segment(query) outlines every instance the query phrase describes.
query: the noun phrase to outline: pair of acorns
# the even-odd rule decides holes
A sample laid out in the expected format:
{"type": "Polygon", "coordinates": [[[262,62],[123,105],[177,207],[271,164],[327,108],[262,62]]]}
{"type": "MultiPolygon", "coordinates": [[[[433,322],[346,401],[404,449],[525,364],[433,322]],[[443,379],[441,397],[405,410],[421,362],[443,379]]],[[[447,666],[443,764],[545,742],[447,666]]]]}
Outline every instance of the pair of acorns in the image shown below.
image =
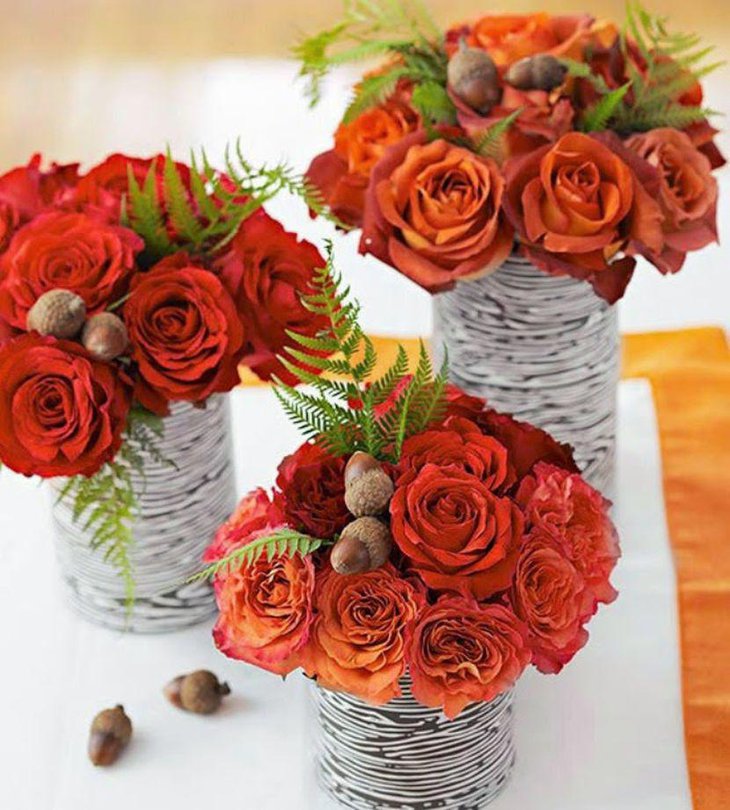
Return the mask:
{"type": "Polygon", "coordinates": [[[389,526],[381,518],[386,512],[394,491],[394,484],[380,462],[368,453],[356,451],[348,461],[344,471],[345,487],[345,503],[350,513],[357,518],[346,526],[332,549],[330,560],[333,570],[342,575],[352,575],[379,568],[388,560],[392,546],[392,537],[389,526]]]}
{"type": "Polygon", "coordinates": [[[124,354],[129,344],[127,329],[122,319],[110,312],[102,312],[94,315],[87,319],[86,304],[80,296],[69,290],[57,288],[47,291],[40,296],[28,312],[26,323],[27,330],[61,339],[75,340],[80,337],[80,341],[91,355],[97,359],[108,362],[124,354]]]}
{"type": "MultiPolygon", "coordinates": [[[[484,116],[501,100],[500,76],[497,67],[489,55],[482,49],[468,47],[462,39],[459,49],[449,62],[447,69],[447,78],[450,88],[470,107],[484,116]]],[[[539,90],[550,91],[563,84],[568,70],[555,56],[547,54],[540,54],[530,57],[526,57],[511,65],[504,75],[504,82],[520,90],[539,90]]]]}
{"type": "MultiPolygon", "coordinates": [[[[227,683],[221,683],[215,674],[207,670],[198,670],[188,674],[177,677],[168,683],[162,693],[176,707],[198,714],[211,714],[218,710],[224,697],[231,693],[227,683]]],[[[101,710],[93,719],[88,744],[88,754],[92,763],[97,766],[108,766],[113,764],[130,742],[133,728],[132,723],[123,706],[118,705],[113,708],[101,710]]]]}

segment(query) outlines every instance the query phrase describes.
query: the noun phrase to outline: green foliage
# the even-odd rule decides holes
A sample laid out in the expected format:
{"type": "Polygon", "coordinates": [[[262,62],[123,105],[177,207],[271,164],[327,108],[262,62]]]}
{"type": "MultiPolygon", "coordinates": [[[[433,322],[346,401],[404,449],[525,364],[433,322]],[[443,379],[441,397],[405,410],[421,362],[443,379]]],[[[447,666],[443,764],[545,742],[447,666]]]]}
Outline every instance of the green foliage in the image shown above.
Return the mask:
{"type": "Polygon", "coordinates": [[[472,142],[471,147],[475,152],[483,157],[488,157],[500,162],[504,159],[503,143],[504,136],[519,116],[523,108],[518,108],[504,118],[499,120],[479,134],[472,142]]]}
{"type": "Polygon", "coordinates": [[[631,85],[628,83],[600,97],[596,103],[585,111],[580,122],[582,131],[586,132],[601,131],[606,129],[609,122],[622,102],[631,85]]]}
{"type": "Polygon", "coordinates": [[[433,124],[452,125],[456,123],[456,109],[444,86],[436,81],[428,80],[418,85],[414,88],[411,100],[412,105],[420,114],[424,121],[433,124]]]}
{"type": "Polygon", "coordinates": [[[586,63],[571,59],[561,57],[560,61],[567,70],[567,75],[576,78],[587,79],[600,94],[610,93],[610,89],[606,83],[602,76],[593,73],[590,66],[586,63]]]}
{"type": "Polygon", "coordinates": [[[230,553],[194,575],[189,581],[193,582],[226,574],[252,564],[264,555],[269,561],[284,555],[292,558],[296,553],[305,556],[310,555],[323,546],[332,545],[336,540],[325,540],[312,537],[289,528],[283,527],[267,535],[256,538],[245,545],[236,549],[230,553]]]}
{"type": "Polygon", "coordinates": [[[91,549],[101,554],[104,560],[116,568],[124,584],[127,611],[131,611],[135,592],[134,572],[130,552],[133,542],[133,527],[138,515],[138,503],[134,485],[135,476],[144,477],[146,456],[162,464],[171,464],[162,457],[157,444],[164,431],[162,419],[140,407],[135,407],[130,412],[122,445],[116,458],[91,477],[75,476],[67,480],[58,497],[58,501],[67,500],[72,504],[72,521],[92,534],[91,549]]]}
{"type": "Polygon", "coordinates": [[[418,363],[410,380],[406,351],[400,346],[392,366],[378,379],[371,378],[378,361],[374,345],[359,324],[360,304],[350,299],[350,292],[334,269],[332,246],[327,244],[327,266],[316,272],[310,292],[301,296],[304,306],[327,322],[328,326],[313,337],[292,332],[288,333],[298,347],[287,349],[287,355],[280,359],[288,371],[300,382],[310,386],[309,391],[297,389],[276,379],[275,393],[286,413],[306,438],[317,442],[329,453],[340,456],[364,449],[377,458],[397,461],[405,438],[421,431],[444,414],[445,392],[448,375],[446,361],[435,377],[428,353],[422,343],[418,363]],[[377,408],[388,400],[389,408],[377,408]]]}

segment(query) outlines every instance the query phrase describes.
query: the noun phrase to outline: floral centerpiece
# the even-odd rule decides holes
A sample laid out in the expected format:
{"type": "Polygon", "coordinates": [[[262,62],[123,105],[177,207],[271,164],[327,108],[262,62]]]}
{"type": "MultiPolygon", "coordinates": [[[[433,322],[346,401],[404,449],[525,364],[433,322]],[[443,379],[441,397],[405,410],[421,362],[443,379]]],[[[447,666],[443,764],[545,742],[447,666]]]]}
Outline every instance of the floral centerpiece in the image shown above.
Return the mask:
{"type": "Polygon", "coordinates": [[[375,349],[358,324],[358,307],[349,301],[330,265],[315,278],[314,290],[303,299],[305,306],[328,323],[317,335],[292,334],[300,348],[288,350],[283,364],[295,377],[314,386],[310,394],[279,381],[275,391],[290,418],[302,429],[308,441],[281,462],[273,492],[258,489],[247,495],[206,552],[220,613],[214,632],[215,645],[227,655],[284,676],[299,668],[315,681],[318,716],[323,729],[318,770],[323,786],[347,807],[379,807],[389,798],[402,807],[463,807],[466,798],[479,807],[503,788],[512,765],[511,690],[529,664],[546,673],[558,673],[588,641],[586,626],[600,604],[611,603],[617,595],[609,580],[619,553],[616,532],[608,515],[609,503],[579,475],[568,446],[448,384],[445,365],[435,376],[424,348],[412,375],[402,348],[390,368],[377,377],[375,349]]]}
{"type": "Polygon", "coordinates": [[[579,463],[603,487],[610,477],[615,405],[611,393],[617,375],[616,316],[608,307],[622,297],[640,256],[665,275],[680,271],[688,254],[717,240],[717,182],[712,172],[723,164],[700,82],[715,66],[698,36],[672,33],[664,19],[653,16],[631,0],[623,29],[587,14],[553,17],[543,13],[487,16],[443,30],[431,20],[421,3],[349,2],[343,21],[296,46],[312,101],[318,101],[322,78],[334,67],[360,59],[380,57],[383,64],[361,77],[334,137],[334,147],[314,158],[307,174],[343,221],[360,232],[360,253],[373,255],[437,296],[434,305],[436,332],[449,348],[453,380],[518,415],[537,421],[576,446],[579,463]]]}
{"type": "MultiPolygon", "coordinates": [[[[0,462],[23,475],[54,479],[60,502],[54,510],[66,573],[82,609],[101,621],[117,622],[121,602],[134,600],[135,556],[146,584],[144,598],[150,601],[154,589],[192,571],[217,522],[229,515],[234,495],[227,410],[220,396],[239,383],[238,364],[245,364],[264,380],[281,368],[275,357],[289,342],[287,328],[315,334],[321,323],[298,303],[295,293],[324,261],[314,246],[290,234],[261,207],[281,190],[296,192],[319,207],[307,184],[284,165],[255,168],[238,151],[227,156],[225,172],[214,170],[204,155],[187,165],[162,154],[147,160],[116,154],[82,174],[77,163],[42,168],[39,156],[0,177],[0,462]],[[197,535],[193,540],[173,515],[181,508],[197,535]],[[197,502],[192,497],[203,486],[197,502]]],[[[188,599],[167,594],[163,625],[184,620],[188,599]]],[[[211,598],[196,594],[194,615],[210,610],[211,598]]],[[[143,611],[150,622],[156,617],[155,604],[147,602],[143,611]]]]}

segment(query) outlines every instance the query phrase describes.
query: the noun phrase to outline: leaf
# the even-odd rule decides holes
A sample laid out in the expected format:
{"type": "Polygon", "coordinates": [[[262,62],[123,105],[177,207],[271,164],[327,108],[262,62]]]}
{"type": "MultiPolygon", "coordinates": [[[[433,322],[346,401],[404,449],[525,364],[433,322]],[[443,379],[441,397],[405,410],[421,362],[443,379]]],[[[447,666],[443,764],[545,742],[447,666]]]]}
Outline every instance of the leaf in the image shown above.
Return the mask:
{"type": "Polygon", "coordinates": [[[408,71],[402,67],[394,67],[386,72],[372,76],[366,77],[357,85],[354,96],[347,108],[342,120],[345,124],[350,123],[360,115],[371,108],[383,105],[393,96],[397,87],[398,81],[408,75],[408,71]]]}
{"type": "Polygon", "coordinates": [[[411,103],[421,115],[423,120],[435,124],[443,124],[450,125],[456,123],[456,109],[444,86],[434,81],[427,81],[415,87],[412,94],[411,103]]]}
{"type": "Polygon", "coordinates": [[[603,96],[591,107],[584,112],[581,123],[581,127],[582,131],[587,132],[602,131],[608,128],[608,124],[626,95],[631,86],[630,82],[603,96]]]}
{"type": "Polygon", "coordinates": [[[522,112],[523,107],[515,110],[508,115],[493,124],[477,136],[473,143],[473,150],[483,157],[488,157],[500,163],[503,159],[503,152],[502,143],[504,136],[522,112]]]}

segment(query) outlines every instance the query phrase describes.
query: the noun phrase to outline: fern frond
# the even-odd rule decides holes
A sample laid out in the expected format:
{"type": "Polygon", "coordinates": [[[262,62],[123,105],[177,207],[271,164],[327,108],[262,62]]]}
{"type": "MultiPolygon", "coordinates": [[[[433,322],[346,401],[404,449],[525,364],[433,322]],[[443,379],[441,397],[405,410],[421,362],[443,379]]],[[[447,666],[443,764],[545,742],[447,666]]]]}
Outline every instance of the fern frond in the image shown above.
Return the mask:
{"type": "Polygon", "coordinates": [[[481,133],[473,142],[473,150],[483,157],[488,157],[500,163],[504,157],[502,143],[505,135],[517,119],[524,108],[518,108],[502,119],[493,124],[481,133]]]}
{"type": "Polygon", "coordinates": [[[585,111],[582,117],[581,124],[581,130],[585,132],[601,131],[607,128],[609,123],[621,104],[632,84],[628,83],[603,96],[592,106],[585,111]]]}
{"type": "Polygon", "coordinates": [[[356,87],[354,95],[343,116],[342,122],[347,124],[369,109],[385,104],[395,93],[399,80],[407,76],[409,72],[403,67],[394,67],[386,72],[364,78],[356,87]]]}
{"type": "Polygon", "coordinates": [[[152,164],[140,189],[131,165],[128,166],[128,179],[127,216],[130,227],[145,241],[145,249],[153,261],[172,251],[172,243],[166,230],[162,206],[158,197],[156,165],[152,164]]]}

